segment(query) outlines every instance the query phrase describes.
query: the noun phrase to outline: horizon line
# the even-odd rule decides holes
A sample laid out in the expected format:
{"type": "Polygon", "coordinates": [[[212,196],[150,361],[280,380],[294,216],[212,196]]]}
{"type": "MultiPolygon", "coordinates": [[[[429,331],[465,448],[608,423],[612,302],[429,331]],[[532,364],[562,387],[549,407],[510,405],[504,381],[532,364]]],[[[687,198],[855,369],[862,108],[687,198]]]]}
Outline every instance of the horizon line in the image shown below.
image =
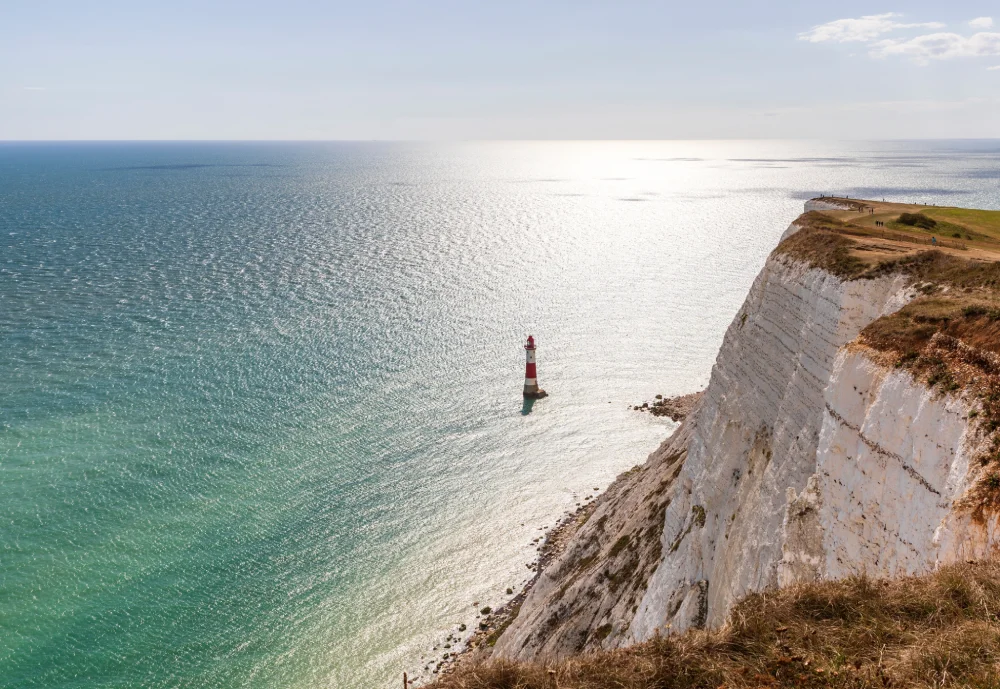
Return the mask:
{"type": "Polygon", "coordinates": [[[0,144],[57,143],[506,143],[539,142],[591,143],[608,142],[676,142],[787,141],[836,141],[845,142],[896,141],[900,142],[915,141],[1000,141],[1000,136],[985,137],[901,137],[897,138],[805,137],[755,137],[629,138],[510,138],[426,139],[381,139],[377,138],[311,139],[280,138],[270,139],[216,139],[212,138],[114,139],[90,138],[80,139],[0,139],[0,144]]]}

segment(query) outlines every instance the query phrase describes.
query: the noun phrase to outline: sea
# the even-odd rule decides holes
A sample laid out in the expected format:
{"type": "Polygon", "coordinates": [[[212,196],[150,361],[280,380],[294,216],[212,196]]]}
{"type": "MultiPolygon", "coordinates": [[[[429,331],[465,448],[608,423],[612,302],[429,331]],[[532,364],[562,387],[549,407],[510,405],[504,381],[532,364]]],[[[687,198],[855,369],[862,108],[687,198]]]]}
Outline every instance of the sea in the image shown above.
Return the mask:
{"type": "Polygon", "coordinates": [[[539,535],[649,454],[675,428],[672,422],[632,410],[636,403],[704,388],[724,333],[771,249],[809,197],[824,194],[1000,209],[1000,141],[803,142],[799,141],[328,143],[1,143],[0,154],[0,684],[4,688],[381,688],[398,686],[404,671],[424,683],[460,625],[474,628],[480,608],[501,605],[531,577],[539,535]],[[532,404],[523,400],[524,340],[536,337],[539,382],[550,396],[532,404]]]}

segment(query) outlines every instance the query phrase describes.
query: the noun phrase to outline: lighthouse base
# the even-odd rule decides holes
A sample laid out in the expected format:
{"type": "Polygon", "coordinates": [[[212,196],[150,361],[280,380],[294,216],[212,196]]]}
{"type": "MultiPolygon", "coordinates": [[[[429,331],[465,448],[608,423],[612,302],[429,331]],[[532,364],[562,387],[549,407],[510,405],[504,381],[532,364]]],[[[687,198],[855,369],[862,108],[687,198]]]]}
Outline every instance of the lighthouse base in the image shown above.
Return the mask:
{"type": "Polygon", "coordinates": [[[548,396],[547,392],[541,389],[537,389],[532,391],[526,390],[523,393],[524,398],[529,399],[540,399],[548,396]]]}

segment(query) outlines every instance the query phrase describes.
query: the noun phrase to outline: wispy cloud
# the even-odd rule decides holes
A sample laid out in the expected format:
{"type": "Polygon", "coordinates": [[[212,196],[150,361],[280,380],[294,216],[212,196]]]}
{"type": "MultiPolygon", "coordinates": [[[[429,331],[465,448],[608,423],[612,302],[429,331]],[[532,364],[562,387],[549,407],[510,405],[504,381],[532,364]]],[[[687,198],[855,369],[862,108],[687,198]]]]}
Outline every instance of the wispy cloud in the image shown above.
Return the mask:
{"type": "Polygon", "coordinates": [[[995,65],[997,66],[988,67],[987,70],[990,71],[1000,71],[1000,65],[995,65]]]}
{"type": "Polygon", "coordinates": [[[41,86],[26,86],[22,89],[28,91],[42,91],[46,90],[46,88],[41,86]]]}
{"type": "Polygon", "coordinates": [[[870,42],[887,33],[898,30],[915,28],[934,29],[944,28],[944,24],[937,22],[913,23],[904,23],[896,20],[902,16],[898,13],[883,13],[885,14],[863,16],[859,18],[837,20],[816,26],[798,35],[799,40],[815,43],[828,42],[844,43],[849,42],[870,42]]]}
{"type": "Polygon", "coordinates": [[[859,42],[868,44],[869,55],[876,58],[895,56],[908,58],[917,64],[926,65],[935,60],[947,60],[959,58],[980,58],[1000,55],[1000,33],[984,31],[993,27],[993,17],[979,17],[968,22],[969,26],[979,30],[971,35],[943,31],[907,37],[888,37],[884,34],[906,29],[941,29],[947,25],[938,22],[906,23],[898,20],[903,16],[895,12],[875,15],[869,15],[854,19],[841,19],[817,26],[798,35],[799,40],[815,43],[831,42],[836,43],[859,42]]]}
{"type": "Polygon", "coordinates": [[[872,46],[871,53],[874,57],[885,57],[895,55],[909,57],[919,64],[926,64],[932,60],[944,60],[958,58],[983,57],[1000,55],[1000,33],[989,33],[981,32],[970,36],[964,36],[954,33],[934,33],[903,40],[897,39],[888,39],[877,42],[872,46]]]}

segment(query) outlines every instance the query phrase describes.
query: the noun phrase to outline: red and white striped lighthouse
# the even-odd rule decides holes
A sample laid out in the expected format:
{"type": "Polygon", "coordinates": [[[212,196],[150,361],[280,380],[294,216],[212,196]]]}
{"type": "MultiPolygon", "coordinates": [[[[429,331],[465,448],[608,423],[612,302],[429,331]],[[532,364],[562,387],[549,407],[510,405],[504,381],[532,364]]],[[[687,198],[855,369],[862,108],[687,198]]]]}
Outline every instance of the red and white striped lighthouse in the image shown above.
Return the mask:
{"type": "Polygon", "coordinates": [[[533,336],[529,335],[525,346],[526,354],[526,367],[524,388],[523,393],[524,397],[537,399],[547,396],[546,392],[539,388],[537,381],[536,364],[536,347],[533,336]]]}

